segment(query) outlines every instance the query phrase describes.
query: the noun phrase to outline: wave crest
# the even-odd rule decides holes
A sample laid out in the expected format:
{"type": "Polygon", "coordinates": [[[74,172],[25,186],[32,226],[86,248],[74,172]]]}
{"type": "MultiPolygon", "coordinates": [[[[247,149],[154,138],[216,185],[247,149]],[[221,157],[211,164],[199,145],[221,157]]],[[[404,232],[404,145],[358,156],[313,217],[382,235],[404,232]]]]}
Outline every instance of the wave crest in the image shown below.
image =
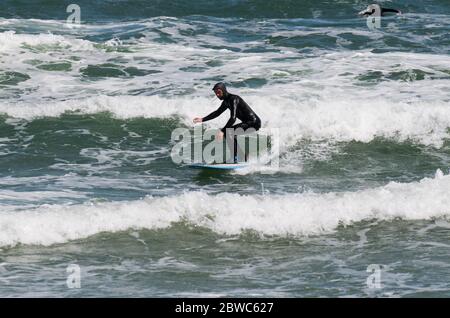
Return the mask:
{"type": "Polygon", "coordinates": [[[341,225],[348,225],[368,219],[389,220],[400,218],[408,220],[425,219],[450,216],[450,199],[447,192],[450,187],[450,176],[438,171],[435,178],[426,178],[418,182],[404,184],[393,182],[381,187],[353,192],[334,193],[305,193],[282,195],[243,195],[227,193],[212,195],[201,192],[189,192],[179,195],[164,197],[148,197],[140,201],[88,204],[67,206],[61,205],[46,205],[30,210],[3,212],[0,216],[0,246],[13,246],[19,244],[32,244],[49,245],[87,237],[103,232],[117,232],[132,229],[147,229],[151,230],[169,228],[173,223],[186,222],[193,225],[204,227],[223,235],[238,235],[250,230],[264,235],[277,236],[297,236],[323,234],[331,232],[341,225]]]}

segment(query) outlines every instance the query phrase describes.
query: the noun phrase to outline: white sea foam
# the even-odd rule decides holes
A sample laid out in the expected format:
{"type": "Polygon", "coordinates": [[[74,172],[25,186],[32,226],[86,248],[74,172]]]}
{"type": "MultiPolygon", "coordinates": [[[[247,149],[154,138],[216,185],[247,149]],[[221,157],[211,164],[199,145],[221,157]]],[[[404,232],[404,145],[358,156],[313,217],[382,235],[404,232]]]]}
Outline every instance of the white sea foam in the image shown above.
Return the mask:
{"type": "MultiPolygon", "coordinates": [[[[448,85],[448,70],[450,66],[450,59],[447,54],[432,54],[395,52],[375,54],[369,50],[332,52],[315,49],[313,56],[288,48],[275,47],[268,52],[241,52],[249,48],[269,46],[262,39],[257,41],[228,43],[217,34],[204,34],[194,37],[182,36],[179,32],[187,28],[199,28],[176,20],[170,27],[162,28],[175,37],[176,43],[161,43],[154,40],[164,23],[156,20],[143,23],[151,30],[142,31],[147,35],[139,39],[124,40],[114,37],[101,43],[97,43],[77,38],[73,35],[35,34],[17,34],[12,31],[0,32],[0,61],[4,64],[4,69],[30,75],[30,80],[20,83],[20,87],[27,88],[21,99],[35,101],[41,98],[61,99],[90,97],[99,93],[119,95],[140,94],[185,94],[201,96],[211,93],[210,86],[214,78],[222,78],[229,83],[247,83],[255,79],[261,81],[262,88],[240,89],[241,92],[267,96],[294,94],[311,100],[332,98],[339,101],[352,96],[362,99],[378,98],[395,101],[402,100],[449,100],[448,85]],[[127,66],[152,73],[145,76],[110,76],[87,81],[82,70],[89,66],[106,64],[115,64],[116,73],[121,73],[127,66]],[[414,80],[414,74],[404,80],[389,80],[392,72],[410,72],[414,69],[426,72],[425,80],[414,80]],[[49,71],[37,68],[33,63],[62,63],[70,63],[70,70],[60,71],[49,71]],[[371,71],[379,72],[381,77],[377,85],[365,86],[363,81],[358,80],[358,76],[365,75],[371,71]],[[127,51],[123,52],[116,50],[117,45],[127,51]],[[225,48],[234,47],[238,53],[225,48]]],[[[351,33],[356,35],[360,32],[373,34],[367,31],[352,31],[338,28],[335,32],[351,33]]],[[[288,36],[296,36],[299,30],[283,31],[288,36]]],[[[328,30],[322,30],[317,34],[327,34],[328,30]]]]}
{"type": "Polygon", "coordinates": [[[201,192],[189,192],[179,195],[163,197],[148,197],[139,201],[73,205],[44,205],[33,209],[14,211],[7,209],[0,214],[0,246],[12,246],[18,244],[35,244],[50,245],[76,239],[83,239],[102,232],[117,232],[132,229],[163,229],[171,227],[173,223],[186,222],[192,225],[204,227],[222,235],[238,235],[250,230],[264,235],[289,236],[318,235],[335,231],[339,225],[350,225],[356,222],[370,219],[389,220],[399,218],[407,220],[418,220],[450,216],[450,199],[447,192],[450,187],[450,175],[445,175],[438,169],[435,178],[426,178],[420,181],[405,184],[393,182],[381,187],[353,192],[333,193],[306,193],[279,195],[243,195],[227,193],[215,195],[211,195],[201,192]]]}
{"type": "MultiPolygon", "coordinates": [[[[420,143],[440,147],[449,136],[450,118],[450,108],[447,103],[437,102],[417,102],[413,103],[399,102],[393,103],[386,100],[357,100],[349,98],[345,100],[323,100],[311,102],[285,97],[266,97],[247,95],[246,99],[261,117],[265,128],[279,128],[284,144],[291,145],[301,139],[343,141],[355,141],[369,142],[378,136],[402,141],[409,140],[420,143]]],[[[179,117],[185,125],[192,126],[191,120],[196,116],[204,116],[219,106],[209,98],[196,97],[166,98],[155,96],[120,96],[114,97],[100,96],[81,100],[72,100],[60,102],[50,102],[39,104],[22,104],[0,103],[0,112],[13,117],[31,120],[38,117],[51,117],[58,116],[68,111],[84,114],[92,114],[102,112],[111,112],[116,118],[127,119],[136,117],[153,118],[162,118],[179,117]]],[[[224,114],[219,120],[209,125],[214,127],[224,125],[228,116],[224,114]]]]}
{"type": "Polygon", "coordinates": [[[0,32],[0,53],[10,52],[17,53],[17,50],[24,45],[36,46],[37,45],[58,45],[62,48],[69,48],[72,50],[93,50],[93,43],[89,41],[80,39],[72,38],[60,35],[55,35],[50,33],[36,34],[18,34],[14,31],[8,31],[4,32],[0,32]]]}

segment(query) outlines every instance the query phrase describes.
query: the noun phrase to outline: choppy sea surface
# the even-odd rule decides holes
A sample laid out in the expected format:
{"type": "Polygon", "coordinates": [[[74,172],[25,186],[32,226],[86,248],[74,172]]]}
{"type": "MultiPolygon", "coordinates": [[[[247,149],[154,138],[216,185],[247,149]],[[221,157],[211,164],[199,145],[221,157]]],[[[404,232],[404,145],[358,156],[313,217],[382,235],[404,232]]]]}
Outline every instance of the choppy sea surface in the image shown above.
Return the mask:
{"type": "MultiPolygon", "coordinates": [[[[0,297],[12,297],[450,297],[450,289],[450,2],[446,0],[409,1],[378,1],[382,6],[400,9],[404,14],[384,16],[378,29],[370,29],[365,18],[356,15],[371,2],[362,0],[316,1],[199,0],[152,1],[78,1],[82,25],[67,24],[67,6],[75,1],[5,1],[0,2],[0,297]],[[231,92],[242,96],[261,117],[264,130],[278,129],[280,138],[279,169],[261,165],[231,173],[191,169],[171,161],[172,131],[177,128],[193,129],[192,118],[208,114],[220,105],[210,88],[219,80],[227,83],[231,92]],[[79,269],[80,287],[69,284],[79,269]]],[[[225,114],[205,127],[221,128],[229,117],[225,114]]]]}

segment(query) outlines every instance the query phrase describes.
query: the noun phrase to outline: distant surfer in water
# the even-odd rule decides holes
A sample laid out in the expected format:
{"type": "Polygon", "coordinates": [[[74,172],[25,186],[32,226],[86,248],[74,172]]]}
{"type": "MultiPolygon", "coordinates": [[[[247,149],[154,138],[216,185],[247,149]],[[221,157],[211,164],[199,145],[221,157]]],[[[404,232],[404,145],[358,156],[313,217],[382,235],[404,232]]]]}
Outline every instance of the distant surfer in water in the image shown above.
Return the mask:
{"type": "Polygon", "coordinates": [[[403,13],[400,10],[380,7],[380,5],[376,4],[371,4],[364,10],[358,13],[360,15],[367,17],[378,17],[383,16],[387,13],[396,13],[399,15],[403,13]]]}
{"type": "Polygon", "coordinates": [[[244,157],[246,162],[248,159],[248,155],[246,154],[242,157],[242,151],[237,144],[237,135],[241,135],[251,133],[259,130],[261,126],[261,120],[245,101],[240,96],[229,93],[224,83],[218,83],[214,85],[213,89],[218,99],[223,101],[220,107],[210,114],[202,118],[197,116],[192,122],[197,123],[205,122],[216,118],[229,108],[230,112],[230,117],[225,126],[219,130],[216,136],[217,140],[222,140],[225,136],[233,159],[234,163],[238,162],[237,154],[239,154],[240,158],[244,157]],[[241,120],[241,123],[234,125],[236,119],[241,120]]]}

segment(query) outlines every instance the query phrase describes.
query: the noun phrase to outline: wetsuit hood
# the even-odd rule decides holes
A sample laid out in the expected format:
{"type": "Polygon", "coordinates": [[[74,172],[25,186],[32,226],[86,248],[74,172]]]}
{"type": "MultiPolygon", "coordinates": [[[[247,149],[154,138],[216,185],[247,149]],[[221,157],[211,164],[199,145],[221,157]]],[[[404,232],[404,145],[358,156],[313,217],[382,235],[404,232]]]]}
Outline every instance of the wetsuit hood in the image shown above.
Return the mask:
{"type": "Polygon", "coordinates": [[[221,99],[225,99],[229,96],[229,92],[228,94],[227,89],[224,83],[220,82],[214,85],[213,90],[214,92],[217,88],[218,89],[222,90],[223,94],[223,98],[221,99]]]}

